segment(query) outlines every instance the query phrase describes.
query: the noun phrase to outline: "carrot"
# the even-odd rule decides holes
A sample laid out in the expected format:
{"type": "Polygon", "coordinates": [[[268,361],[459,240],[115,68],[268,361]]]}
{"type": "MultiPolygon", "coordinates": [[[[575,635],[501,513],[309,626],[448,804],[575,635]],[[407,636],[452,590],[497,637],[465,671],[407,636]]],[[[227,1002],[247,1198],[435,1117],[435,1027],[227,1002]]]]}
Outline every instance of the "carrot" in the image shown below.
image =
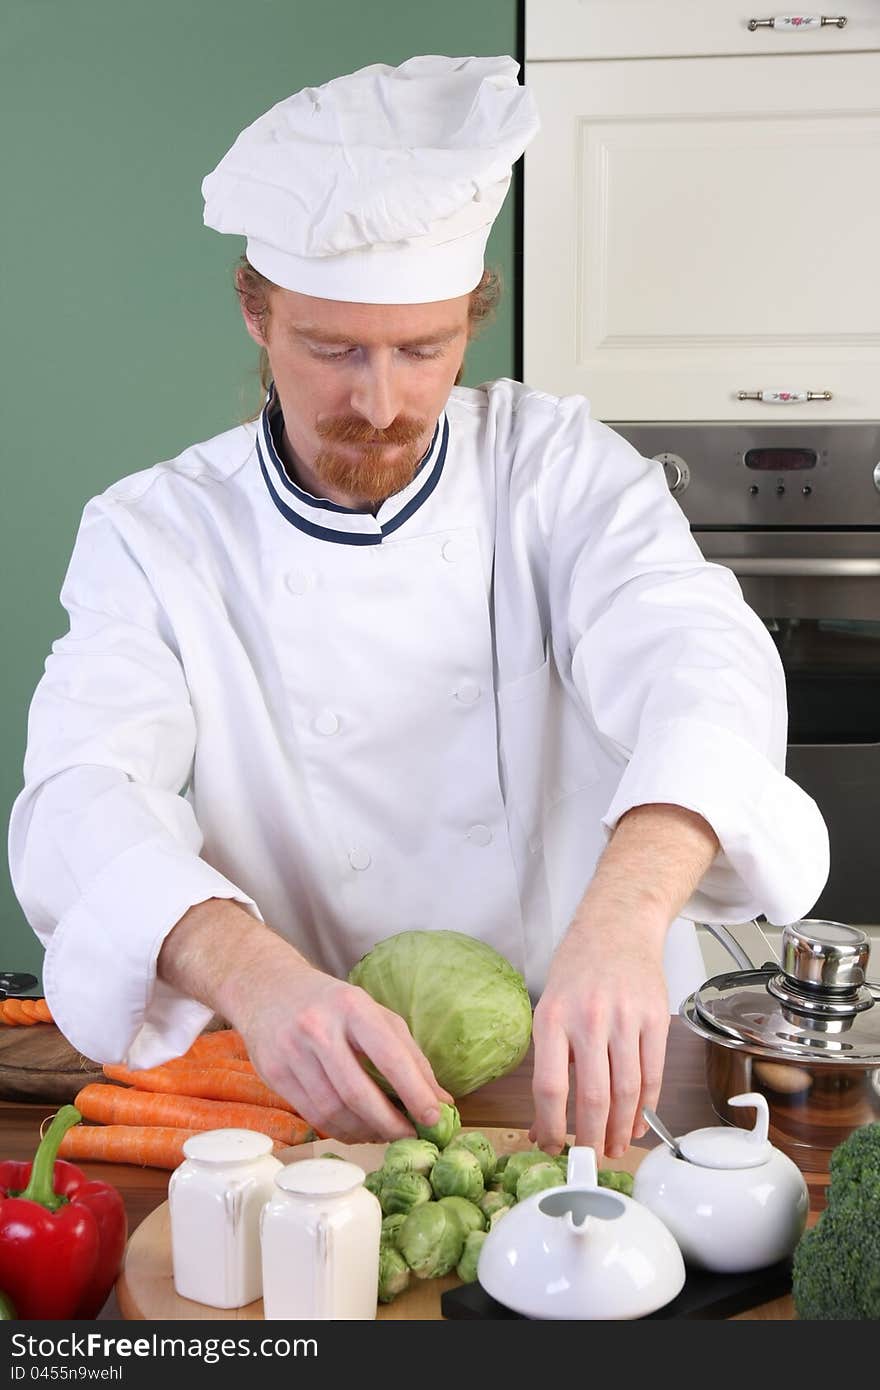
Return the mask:
{"type": "Polygon", "coordinates": [[[202,1034],[197,1038],[185,1056],[192,1059],[204,1060],[223,1056],[240,1059],[246,1059],[248,1054],[242,1035],[236,1030],[228,1028],[202,1034]]]}
{"type": "Polygon", "coordinates": [[[37,1007],[38,1001],[34,999],[28,999],[27,998],[19,1000],[23,1010],[29,1019],[36,1023],[43,1022],[42,1017],[37,1007]]]}
{"type": "Polygon", "coordinates": [[[54,1020],[47,1003],[46,999],[43,997],[33,1001],[37,1009],[40,1021],[48,1023],[54,1022],[54,1020]]]}
{"type": "Polygon", "coordinates": [[[184,1160],[183,1145],[186,1139],[201,1131],[158,1126],[89,1125],[76,1124],[64,1134],[59,1150],[59,1157],[74,1160],[86,1160],[133,1164],[138,1166],[174,1169],[184,1160]]]}
{"type": "MultiPolygon", "coordinates": [[[[76,1124],[64,1134],[59,1151],[59,1157],[82,1161],[99,1161],[157,1168],[174,1169],[184,1160],[183,1146],[186,1140],[203,1131],[158,1126],[94,1125],[76,1124]]],[[[273,1154],[278,1158],[285,1145],[276,1143],[273,1147],[273,1154]]]]}
{"type": "Polygon", "coordinates": [[[8,998],[3,1002],[4,1020],[7,1023],[32,1026],[37,1020],[28,1016],[23,1008],[21,1000],[14,998],[8,998]]]}
{"type": "Polygon", "coordinates": [[[85,1119],[107,1124],[176,1127],[199,1130],[234,1128],[254,1130],[270,1136],[274,1140],[291,1146],[314,1140],[314,1131],[297,1115],[268,1107],[198,1098],[181,1095],[151,1093],[121,1086],[90,1083],[79,1090],[74,1103],[85,1119]]]}
{"type": "Polygon", "coordinates": [[[255,1074],[234,1071],[218,1066],[203,1067],[194,1063],[189,1067],[180,1066],[175,1063],[142,1070],[132,1070],[123,1066],[105,1064],[102,1071],[109,1079],[122,1082],[138,1089],[219,1100],[233,1101],[270,1107],[296,1113],[294,1107],[280,1095],[272,1090],[255,1074]]]}
{"type": "Polygon", "coordinates": [[[162,1066],[179,1069],[196,1066],[200,1069],[213,1069],[220,1068],[230,1071],[247,1073],[252,1075],[256,1074],[253,1063],[246,1059],[221,1056],[196,1059],[191,1059],[188,1053],[170,1060],[162,1066]]]}

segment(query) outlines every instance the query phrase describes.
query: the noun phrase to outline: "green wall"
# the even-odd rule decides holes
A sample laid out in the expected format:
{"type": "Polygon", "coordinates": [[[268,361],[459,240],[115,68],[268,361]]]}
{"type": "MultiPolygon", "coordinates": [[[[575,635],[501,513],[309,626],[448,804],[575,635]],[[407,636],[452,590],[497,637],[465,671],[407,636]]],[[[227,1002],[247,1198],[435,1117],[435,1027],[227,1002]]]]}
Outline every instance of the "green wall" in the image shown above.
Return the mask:
{"type": "MultiPolygon", "coordinates": [[[[373,62],[398,63],[415,53],[518,54],[518,0],[384,1],[379,5],[350,0],[155,0],[139,6],[114,0],[5,0],[0,53],[0,152],[2,368],[5,448],[2,464],[2,637],[5,657],[0,742],[0,796],[7,816],[21,783],[28,706],[52,641],[68,626],[58,596],[83,505],[114,481],[231,426],[258,402],[254,352],[239,319],[230,275],[243,243],[203,228],[200,184],[245,125],[290,93],[373,62]]],[[[472,348],[465,383],[515,373],[515,207],[512,193],[490,239],[488,263],[501,269],[509,293],[495,322],[472,348]]],[[[39,970],[43,953],[13,897],[4,855],[0,889],[0,969],[39,970]]]]}

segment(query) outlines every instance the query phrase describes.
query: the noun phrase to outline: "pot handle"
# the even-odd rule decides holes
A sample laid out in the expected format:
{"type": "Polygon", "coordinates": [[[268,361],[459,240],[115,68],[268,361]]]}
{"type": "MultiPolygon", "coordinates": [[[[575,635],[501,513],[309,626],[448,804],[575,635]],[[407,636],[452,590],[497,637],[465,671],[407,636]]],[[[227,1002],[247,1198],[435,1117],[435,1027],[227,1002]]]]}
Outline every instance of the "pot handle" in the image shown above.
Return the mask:
{"type": "MultiPolygon", "coordinates": [[[[763,968],[756,966],[742,946],[726,925],[702,922],[695,925],[703,928],[716,938],[725,948],[734,961],[741,969],[752,970],[763,968]]],[[[757,919],[753,919],[747,924],[756,930],[767,948],[770,966],[778,967],[779,963],[772,946],[768,940],[757,919]]]]}
{"type": "Polygon", "coordinates": [[[753,962],[726,926],[719,924],[705,922],[695,924],[705,929],[726,949],[734,961],[741,969],[752,970],[756,968],[753,962]]]}

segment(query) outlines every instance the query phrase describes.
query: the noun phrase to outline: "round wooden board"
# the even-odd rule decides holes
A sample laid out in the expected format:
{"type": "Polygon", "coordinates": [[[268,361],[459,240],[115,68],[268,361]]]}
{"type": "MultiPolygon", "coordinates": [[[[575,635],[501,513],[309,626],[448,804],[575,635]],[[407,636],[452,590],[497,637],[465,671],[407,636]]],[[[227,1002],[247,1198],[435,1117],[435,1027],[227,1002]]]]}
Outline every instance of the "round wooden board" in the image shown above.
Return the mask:
{"type": "Polygon", "coordinates": [[[69,1043],[54,1024],[35,1024],[31,1026],[0,1027],[0,1099],[65,1103],[72,1102],[80,1089],[90,1081],[105,1080],[100,1064],[85,1057],[69,1043]]]}
{"type": "MultiPolygon", "coordinates": [[[[175,1292],[172,1274],[169,1207],[166,1201],[151,1213],[135,1231],[129,1240],[123,1267],[116,1285],[116,1294],[123,1318],[134,1320],[259,1320],[263,1318],[262,1299],[237,1309],[218,1309],[182,1298],[175,1292]]],[[[441,1294],[461,1282],[453,1273],[442,1278],[427,1280],[412,1279],[408,1290],[389,1304],[377,1305],[377,1318],[382,1319],[435,1320],[441,1317],[441,1294]]],[[[387,1146],[383,1144],[342,1145],[332,1140],[323,1140],[286,1150],[279,1157],[287,1163],[335,1151],[369,1171],[380,1166],[387,1146]]],[[[533,1147],[525,1130],[480,1127],[480,1132],[488,1137],[499,1155],[533,1147]]],[[[631,1147],[622,1158],[611,1161],[600,1159],[600,1165],[635,1172],[647,1151],[631,1147]]]]}

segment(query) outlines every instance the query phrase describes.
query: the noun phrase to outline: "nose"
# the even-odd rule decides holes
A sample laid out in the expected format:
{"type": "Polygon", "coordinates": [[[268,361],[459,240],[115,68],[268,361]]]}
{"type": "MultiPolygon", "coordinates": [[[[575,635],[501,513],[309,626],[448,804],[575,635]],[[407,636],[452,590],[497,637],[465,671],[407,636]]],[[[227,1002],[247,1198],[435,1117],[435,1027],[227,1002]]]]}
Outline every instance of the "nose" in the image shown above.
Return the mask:
{"type": "Polygon", "coordinates": [[[385,356],[371,357],[360,365],[350,398],[351,407],[376,429],[387,429],[400,412],[402,402],[393,363],[385,356]]]}

